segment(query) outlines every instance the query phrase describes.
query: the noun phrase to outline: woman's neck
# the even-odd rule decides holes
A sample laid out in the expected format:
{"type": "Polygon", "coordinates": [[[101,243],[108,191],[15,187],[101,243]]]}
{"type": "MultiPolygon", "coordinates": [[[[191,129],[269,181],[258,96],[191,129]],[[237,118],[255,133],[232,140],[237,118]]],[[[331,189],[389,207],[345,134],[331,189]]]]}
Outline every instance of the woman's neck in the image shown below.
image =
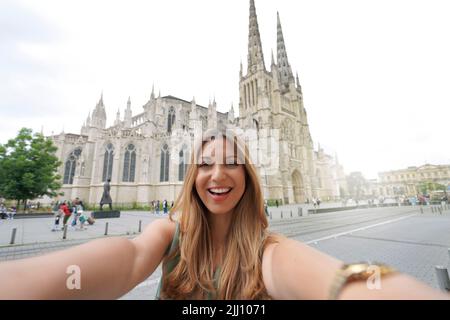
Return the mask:
{"type": "Polygon", "coordinates": [[[231,224],[232,212],[224,214],[217,215],[210,213],[208,219],[210,225],[213,244],[213,248],[216,250],[221,250],[225,245],[227,237],[231,224]]]}

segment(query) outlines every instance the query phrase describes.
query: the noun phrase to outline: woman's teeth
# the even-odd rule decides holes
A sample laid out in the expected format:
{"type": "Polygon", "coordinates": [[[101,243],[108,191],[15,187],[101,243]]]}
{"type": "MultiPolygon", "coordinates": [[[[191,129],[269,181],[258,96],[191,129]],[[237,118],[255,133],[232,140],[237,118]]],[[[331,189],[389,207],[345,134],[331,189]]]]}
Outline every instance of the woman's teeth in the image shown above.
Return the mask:
{"type": "Polygon", "coordinates": [[[209,192],[213,194],[220,194],[218,195],[227,193],[232,190],[230,189],[232,188],[215,188],[213,189],[208,189],[209,192]]]}

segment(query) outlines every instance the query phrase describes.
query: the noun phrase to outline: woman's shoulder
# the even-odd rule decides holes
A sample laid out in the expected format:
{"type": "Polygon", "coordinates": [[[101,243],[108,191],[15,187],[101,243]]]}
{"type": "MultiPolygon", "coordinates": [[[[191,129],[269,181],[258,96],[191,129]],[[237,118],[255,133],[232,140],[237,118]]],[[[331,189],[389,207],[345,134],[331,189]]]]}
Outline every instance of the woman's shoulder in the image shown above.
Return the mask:
{"type": "Polygon", "coordinates": [[[173,238],[175,232],[177,227],[177,221],[175,220],[170,219],[170,217],[166,217],[164,218],[157,219],[152,222],[152,224],[153,224],[159,229],[162,234],[168,237],[173,238]]]}

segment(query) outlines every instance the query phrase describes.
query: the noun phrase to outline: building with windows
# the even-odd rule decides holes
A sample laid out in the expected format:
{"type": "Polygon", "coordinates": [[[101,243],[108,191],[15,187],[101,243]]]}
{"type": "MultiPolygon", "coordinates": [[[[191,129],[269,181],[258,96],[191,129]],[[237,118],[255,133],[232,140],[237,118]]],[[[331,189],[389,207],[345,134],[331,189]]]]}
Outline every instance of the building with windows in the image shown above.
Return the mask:
{"type": "Polygon", "coordinates": [[[279,15],[278,20],[276,60],[272,53],[270,68],[266,68],[261,42],[254,0],[250,0],[248,55],[246,73],[241,63],[239,87],[240,92],[239,117],[235,117],[233,107],[226,113],[218,112],[216,101],[210,102],[207,108],[199,105],[194,100],[188,101],[172,96],[156,97],[153,89],[148,101],[143,105],[141,113],[133,116],[129,99],[122,119],[119,110],[113,126],[106,127],[106,107],[102,96],[82,127],[80,134],[60,134],[52,137],[58,148],[58,156],[63,163],[59,171],[64,181],[62,190],[66,199],[78,197],[89,203],[99,203],[103,190],[103,184],[106,179],[111,178],[111,195],[114,203],[146,203],[159,199],[175,200],[186,173],[192,140],[196,134],[210,128],[233,128],[254,133],[256,144],[256,165],[261,177],[265,199],[280,199],[284,203],[300,203],[317,196],[324,200],[339,198],[345,178],[342,167],[333,156],[325,154],[321,148],[314,150],[306,113],[303,103],[303,95],[298,76],[294,77],[288,58],[279,15]],[[273,159],[270,164],[265,159],[273,159]]]}
{"type": "Polygon", "coordinates": [[[450,165],[438,165],[427,164],[417,167],[409,167],[405,169],[389,171],[379,173],[379,179],[376,188],[379,194],[383,196],[398,196],[403,195],[410,196],[414,196],[420,193],[418,186],[423,183],[428,183],[430,182],[446,186],[446,187],[450,186],[450,165]]]}

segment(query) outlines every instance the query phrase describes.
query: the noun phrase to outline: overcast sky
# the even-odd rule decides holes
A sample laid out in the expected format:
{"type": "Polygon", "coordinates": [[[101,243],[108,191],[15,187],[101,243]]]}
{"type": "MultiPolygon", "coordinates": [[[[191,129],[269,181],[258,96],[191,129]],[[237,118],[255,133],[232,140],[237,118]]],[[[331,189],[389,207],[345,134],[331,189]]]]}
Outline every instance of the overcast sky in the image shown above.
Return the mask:
{"type": "MultiPolygon", "coordinates": [[[[247,55],[249,0],[116,0],[0,0],[0,143],[4,143],[25,126],[49,135],[53,132],[79,133],[81,125],[95,106],[103,90],[109,125],[113,123],[119,108],[123,117],[127,99],[131,96],[133,114],[138,114],[149,99],[153,83],[157,95],[172,95],[190,101],[194,95],[198,104],[207,106],[209,99],[216,98],[219,111],[227,112],[233,102],[238,113],[238,85],[240,60],[246,69],[247,55]]],[[[450,164],[450,97],[450,3],[445,0],[295,0],[255,0],[266,65],[270,69],[271,49],[276,50],[276,12],[280,14],[289,60],[294,72],[298,71],[313,140],[332,154],[336,152],[346,172],[361,171],[368,178],[376,178],[377,172],[427,164],[450,164]]]]}

